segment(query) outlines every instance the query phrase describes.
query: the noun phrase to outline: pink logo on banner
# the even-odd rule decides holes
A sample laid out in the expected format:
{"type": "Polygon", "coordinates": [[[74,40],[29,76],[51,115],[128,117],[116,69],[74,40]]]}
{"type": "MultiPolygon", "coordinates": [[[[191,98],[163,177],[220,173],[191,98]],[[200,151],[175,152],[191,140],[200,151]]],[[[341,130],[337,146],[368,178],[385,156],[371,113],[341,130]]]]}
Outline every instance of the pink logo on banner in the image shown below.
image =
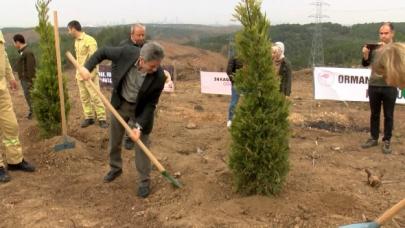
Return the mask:
{"type": "Polygon", "coordinates": [[[323,71],[318,74],[318,80],[321,85],[329,87],[333,85],[335,80],[335,76],[333,72],[327,71],[323,71]]]}

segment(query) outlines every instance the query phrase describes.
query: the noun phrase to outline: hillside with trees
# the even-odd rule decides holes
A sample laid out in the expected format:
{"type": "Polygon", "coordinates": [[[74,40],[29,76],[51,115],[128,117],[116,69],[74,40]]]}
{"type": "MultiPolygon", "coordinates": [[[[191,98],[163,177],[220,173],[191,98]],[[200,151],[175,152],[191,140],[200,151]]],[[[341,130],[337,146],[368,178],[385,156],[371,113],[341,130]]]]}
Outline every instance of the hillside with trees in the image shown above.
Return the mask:
{"type": "MultiPolygon", "coordinates": [[[[360,63],[362,45],[369,42],[377,42],[379,23],[359,24],[348,26],[330,23],[323,23],[323,41],[325,60],[325,66],[349,67],[358,66],[360,63]]],[[[147,39],[165,40],[217,52],[227,56],[229,44],[233,38],[235,33],[239,30],[239,26],[218,26],[178,24],[147,24],[147,39]]],[[[311,52],[312,38],[314,30],[314,24],[283,24],[271,26],[270,35],[273,41],[281,41],[285,43],[286,49],[286,55],[290,60],[295,70],[306,68],[311,66],[311,52]]],[[[94,36],[98,42],[99,46],[115,46],[122,40],[129,37],[130,25],[118,25],[120,26],[100,27],[88,27],[83,29],[88,33],[94,36]]],[[[66,28],[61,28],[61,43],[62,51],[73,50],[73,42],[66,32],[66,28]]],[[[24,35],[28,34],[27,29],[19,28],[2,28],[9,45],[12,35],[22,31],[24,35]]],[[[405,41],[405,23],[395,23],[396,37],[396,41],[405,41]]],[[[38,53],[38,37],[31,33],[29,40],[34,51],[38,53]]],[[[7,50],[12,63],[15,60],[17,53],[10,45],[7,50]]]]}

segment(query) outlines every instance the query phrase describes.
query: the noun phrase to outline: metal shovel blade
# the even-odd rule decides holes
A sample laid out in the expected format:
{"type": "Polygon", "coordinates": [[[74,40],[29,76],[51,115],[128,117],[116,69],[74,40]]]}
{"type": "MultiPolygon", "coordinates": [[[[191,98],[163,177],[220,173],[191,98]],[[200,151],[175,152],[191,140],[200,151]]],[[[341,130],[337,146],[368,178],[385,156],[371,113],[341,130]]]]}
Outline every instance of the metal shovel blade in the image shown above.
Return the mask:
{"type": "Polygon", "coordinates": [[[57,152],[64,150],[75,148],[75,141],[70,139],[66,136],[64,137],[63,138],[63,142],[60,144],[55,145],[54,147],[54,151],[57,152]]]}
{"type": "Polygon", "coordinates": [[[378,223],[374,222],[370,222],[368,223],[362,223],[347,225],[341,226],[338,228],[378,228],[381,226],[378,223]]]}
{"type": "Polygon", "coordinates": [[[171,183],[172,183],[173,186],[177,188],[181,188],[182,186],[180,182],[172,176],[165,170],[166,171],[161,172],[162,176],[163,176],[171,183]]]}

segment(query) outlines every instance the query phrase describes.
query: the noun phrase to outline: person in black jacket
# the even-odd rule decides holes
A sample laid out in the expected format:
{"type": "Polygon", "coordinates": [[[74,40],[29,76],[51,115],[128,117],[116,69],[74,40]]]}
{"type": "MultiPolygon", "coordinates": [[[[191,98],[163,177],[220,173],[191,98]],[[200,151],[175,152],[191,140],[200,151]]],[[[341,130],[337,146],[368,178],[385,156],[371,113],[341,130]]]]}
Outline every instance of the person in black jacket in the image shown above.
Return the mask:
{"type": "MultiPolygon", "coordinates": [[[[112,80],[113,88],[111,100],[111,104],[127,122],[131,117],[135,121],[136,125],[130,137],[135,141],[140,138],[147,145],[149,145],[149,135],[152,131],[154,118],[154,112],[165,83],[165,78],[163,70],[160,65],[164,57],[164,52],[162,47],[156,42],[149,42],[140,49],[134,46],[112,47],[105,47],[98,50],[93,55],[80,70],[84,80],[88,80],[90,73],[98,64],[104,60],[111,60],[115,67],[112,68],[112,80]]],[[[104,178],[104,182],[110,182],[122,174],[121,144],[125,130],[114,116],[111,116],[111,120],[108,151],[110,156],[110,170],[104,178]]],[[[135,162],[140,178],[140,182],[138,190],[138,196],[143,197],[147,197],[150,192],[150,175],[151,167],[150,160],[137,145],[135,148],[135,162]]]]}
{"type": "MultiPolygon", "coordinates": [[[[361,145],[364,149],[376,146],[378,145],[378,141],[380,130],[380,119],[381,107],[383,107],[384,119],[384,135],[382,139],[383,143],[382,148],[382,152],[387,154],[392,152],[390,138],[391,140],[394,121],[394,112],[396,100],[398,93],[397,88],[388,85],[384,79],[383,76],[378,74],[372,69],[369,84],[368,90],[370,109],[371,113],[370,118],[370,137],[366,142],[361,145]]],[[[393,42],[394,36],[394,27],[392,23],[386,22],[381,25],[379,29],[379,36],[380,40],[378,48],[374,50],[365,45],[362,50],[363,55],[362,64],[364,66],[368,66],[373,65],[374,57],[378,54],[382,47],[393,42]]]]}
{"type": "MultiPolygon", "coordinates": [[[[121,41],[119,45],[120,46],[135,46],[139,48],[142,48],[145,43],[145,37],[146,27],[141,24],[137,23],[131,26],[130,38],[121,41]]],[[[126,134],[125,133],[124,141],[124,145],[125,149],[129,150],[133,149],[135,144],[134,143],[130,137],[126,134]]],[[[133,127],[135,123],[131,118],[128,122],[129,126],[133,127]]]]}
{"type": "Polygon", "coordinates": [[[146,32],[146,27],[143,25],[138,23],[131,26],[131,30],[130,37],[120,42],[119,46],[123,46],[127,45],[134,46],[141,48],[145,44],[146,32]]]}
{"type": "Polygon", "coordinates": [[[234,78],[235,74],[238,69],[242,68],[242,64],[235,56],[231,56],[228,61],[227,70],[227,74],[231,82],[232,86],[231,95],[231,99],[228,110],[228,116],[227,127],[229,128],[231,127],[232,121],[234,115],[234,111],[238,102],[240,97],[239,93],[234,85],[234,78]]]}
{"type": "Polygon", "coordinates": [[[27,117],[28,119],[32,119],[33,112],[31,98],[31,90],[33,87],[33,82],[35,78],[36,70],[36,62],[35,57],[33,53],[26,44],[24,36],[20,34],[17,34],[13,36],[14,45],[20,55],[16,63],[16,69],[24,92],[24,96],[26,100],[29,110],[27,117]]]}
{"type": "Polygon", "coordinates": [[[291,92],[292,74],[291,64],[285,56],[284,54],[285,50],[284,44],[281,42],[277,42],[273,45],[272,50],[272,56],[273,66],[275,67],[275,71],[280,78],[280,92],[286,96],[290,96],[291,92]]]}

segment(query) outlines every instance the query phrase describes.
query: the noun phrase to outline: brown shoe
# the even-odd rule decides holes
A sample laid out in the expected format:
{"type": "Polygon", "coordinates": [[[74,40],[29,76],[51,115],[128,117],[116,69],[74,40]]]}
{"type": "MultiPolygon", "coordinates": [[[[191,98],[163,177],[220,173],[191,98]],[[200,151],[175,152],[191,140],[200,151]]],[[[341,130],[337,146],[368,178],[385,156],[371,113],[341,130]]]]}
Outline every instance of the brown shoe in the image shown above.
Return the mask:
{"type": "Polygon", "coordinates": [[[388,140],[384,140],[383,143],[382,150],[384,154],[388,154],[392,153],[392,149],[390,143],[390,141],[388,140]]]}
{"type": "Polygon", "coordinates": [[[378,141],[374,139],[370,138],[366,141],[366,142],[361,145],[362,148],[365,149],[376,146],[378,145],[378,141]]]}
{"type": "Polygon", "coordinates": [[[104,182],[106,183],[111,182],[121,175],[122,173],[122,169],[118,169],[120,170],[110,170],[106,175],[104,178],[104,182]]]}

